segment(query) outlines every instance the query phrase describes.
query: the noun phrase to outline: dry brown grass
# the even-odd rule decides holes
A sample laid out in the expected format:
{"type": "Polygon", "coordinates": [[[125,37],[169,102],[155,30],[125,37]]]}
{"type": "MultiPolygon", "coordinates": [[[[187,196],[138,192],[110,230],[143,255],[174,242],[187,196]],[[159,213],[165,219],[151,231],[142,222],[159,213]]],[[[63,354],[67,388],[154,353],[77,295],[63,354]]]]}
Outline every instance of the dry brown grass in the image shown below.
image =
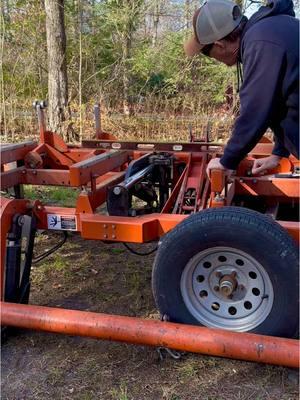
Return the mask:
{"type": "MultiPolygon", "coordinates": [[[[171,110],[159,113],[155,112],[141,112],[131,116],[125,116],[121,113],[108,111],[104,109],[102,112],[102,127],[103,131],[113,134],[120,140],[141,140],[145,141],[149,140],[162,141],[190,141],[190,128],[196,138],[205,138],[208,130],[210,139],[222,141],[226,140],[229,136],[234,117],[230,111],[227,112],[222,109],[217,110],[210,109],[202,110],[192,115],[180,114],[175,110],[171,110]]],[[[11,113],[6,124],[6,132],[1,126],[1,140],[7,142],[22,141],[31,138],[38,138],[38,127],[35,112],[30,104],[25,104],[23,107],[11,113]]],[[[95,134],[93,110],[93,104],[90,103],[82,107],[82,121],[80,118],[78,107],[72,104],[72,121],[65,121],[65,127],[71,125],[73,130],[77,135],[82,130],[82,139],[92,138],[95,134]]]]}

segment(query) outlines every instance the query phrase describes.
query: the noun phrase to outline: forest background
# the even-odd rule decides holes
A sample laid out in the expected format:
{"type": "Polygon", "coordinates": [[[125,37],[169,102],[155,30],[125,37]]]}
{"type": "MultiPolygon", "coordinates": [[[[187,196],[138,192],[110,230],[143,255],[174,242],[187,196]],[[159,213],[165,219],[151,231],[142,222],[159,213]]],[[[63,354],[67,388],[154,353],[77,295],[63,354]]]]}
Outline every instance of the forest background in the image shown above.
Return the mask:
{"type": "MultiPolygon", "coordinates": [[[[237,109],[236,80],[235,68],[229,68],[202,55],[189,60],[183,53],[183,42],[191,33],[192,14],[204,2],[191,0],[13,0],[1,0],[0,83],[0,122],[2,141],[12,141],[19,137],[32,136],[37,133],[36,119],[32,104],[35,99],[50,99],[50,115],[53,92],[51,85],[51,74],[54,81],[62,80],[59,90],[62,97],[55,106],[63,112],[58,121],[49,119],[50,128],[59,132],[68,140],[79,140],[83,137],[91,137],[94,133],[92,113],[94,103],[100,103],[102,112],[102,128],[122,139],[137,138],[141,140],[188,140],[191,131],[198,137],[203,137],[207,132],[215,139],[223,140],[228,134],[237,109]],[[56,45],[60,45],[61,59],[56,59],[51,53],[56,45]]],[[[250,14],[258,7],[257,1],[240,1],[239,5],[250,14]]]]}

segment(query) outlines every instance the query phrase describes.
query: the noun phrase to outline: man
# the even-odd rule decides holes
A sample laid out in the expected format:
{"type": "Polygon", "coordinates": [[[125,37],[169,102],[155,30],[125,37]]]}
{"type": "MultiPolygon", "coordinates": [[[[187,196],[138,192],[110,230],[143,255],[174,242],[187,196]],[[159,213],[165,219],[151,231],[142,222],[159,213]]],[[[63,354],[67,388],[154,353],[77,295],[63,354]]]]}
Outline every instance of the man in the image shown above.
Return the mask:
{"type": "Polygon", "coordinates": [[[208,166],[208,170],[212,169],[235,170],[242,159],[253,149],[268,128],[272,129],[274,133],[275,144],[271,156],[254,161],[252,174],[262,173],[277,166],[282,157],[288,157],[291,153],[299,159],[299,21],[295,17],[292,0],[275,0],[260,8],[249,20],[243,15],[236,4],[228,0],[208,0],[195,14],[193,19],[194,35],[185,45],[185,51],[188,56],[193,56],[201,53],[224,63],[229,66],[236,64],[242,63],[244,77],[240,90],[240,113],[235,122],[232,134],[224,150],[224,155],[219,159],[212,159],[208,166]]]}

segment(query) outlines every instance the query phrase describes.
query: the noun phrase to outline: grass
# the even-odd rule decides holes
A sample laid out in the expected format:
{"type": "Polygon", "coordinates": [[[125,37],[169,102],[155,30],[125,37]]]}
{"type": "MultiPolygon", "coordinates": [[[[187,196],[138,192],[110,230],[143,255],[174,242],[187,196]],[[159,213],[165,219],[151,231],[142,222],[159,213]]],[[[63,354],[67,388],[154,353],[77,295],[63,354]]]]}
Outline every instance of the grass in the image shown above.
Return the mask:
{"type": "Polygon", "coordinates": [[[119,387],[118,389],[112,389],[111,394],[114,400],[129,400],[128,393],[128,391],[127,386],[125,382],[122,382],[119,387]]]}
{"type": "MultiPolygon", "coordinates": [[[[54,253],[54,254],[43,260],[35,266],[32,270],[32,274],[31,278],[34,285],[38,288],[43,286],[48,279],[58,278],[70,281],[72,277],[73,271],[72,266],[66,257],[65,253],[54,253]]],[[[50,245],[48,236],[41,239],[39,237],[39,243],[41,243],[43,249],[39,248],[38,253],[42,253],[46,250],[45,247],[45,241],[47,246],[47,249],[53,246],[54,242],[52,240],[50,245]]],[[[61,287],[63,282],[54,283],[54,286],[61,287]]]]}
{"type": "MultiPolygon", "coordinates": [[[[222,140],[228,137],[230,132],[234,117],[230,112],[227,112],[210,109],[205,110],[201,109],[191,115],[177,115],[176,111],[171,109],[167,112],[159,112],[159,110],[151,108],[151,113],[139,113],[129,117],[119,113],[110,114],[102,112],[102,127],[104,131],[112,134],[123,140],[140,140],[147,141],[151,140],[166,141],[189,141],[189,125],[197,138],[204,137],[209,129],[211,139],[216,140],[222,140]]],[[[18,126],[14,126],[12,121],[9,128],[13,133],[13,135],[8,135],[7,140],[15,142],[34,138],[38,139],[38,132],[36,128],[34,113],[31,118],[18,118],[18,126]],[[24,131],[29,132],[28,136],[24,137],[24,131]]],[[[92,138],[95,132],[93,115],[91,111],[91,104],[85,106],[83,110],[82,128],[84,139],[92,138]]],[[[73,118],[72,123],[76,132],[79,132],[79,121],[73,118]]],[[[25,110],[28,111],[28,106],[25,106],[25,110]]]]}
{"type": "Polygon", "coordinates": [[[42,186],[24,185],[24,194],[25,198],[32,200],[36,200],[36,199],[40,200],[45,204],[51,204],[64,207],[73,207],[76,205],[76,201],[79,193],[78,189],[62,187],[54,186],[42,186]]]}

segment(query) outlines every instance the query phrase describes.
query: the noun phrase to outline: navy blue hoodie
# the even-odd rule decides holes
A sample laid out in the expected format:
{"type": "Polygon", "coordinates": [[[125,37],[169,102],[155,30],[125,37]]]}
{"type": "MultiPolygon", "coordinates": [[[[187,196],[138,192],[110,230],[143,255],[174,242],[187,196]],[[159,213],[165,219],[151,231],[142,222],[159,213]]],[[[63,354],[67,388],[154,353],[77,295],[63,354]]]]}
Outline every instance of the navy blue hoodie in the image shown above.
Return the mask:
{"type": "Polygon", "coordinates": [[[239,163],[258,142],[268,128],[273,129],[275,142],[273,154],[286,157],[291,153],[299,159],[299,20],[294,17],[293,4],[292,0],[274,0],[266,6],[261,7],[247,22],[242,34],[240,49],[240,58],[243,65],[244,80],[240,90],[240,113],[235,123],[232,135],[224,150],[224,154],[220,160],[222,165],[229,169],[236,169],[239,163]]]}

